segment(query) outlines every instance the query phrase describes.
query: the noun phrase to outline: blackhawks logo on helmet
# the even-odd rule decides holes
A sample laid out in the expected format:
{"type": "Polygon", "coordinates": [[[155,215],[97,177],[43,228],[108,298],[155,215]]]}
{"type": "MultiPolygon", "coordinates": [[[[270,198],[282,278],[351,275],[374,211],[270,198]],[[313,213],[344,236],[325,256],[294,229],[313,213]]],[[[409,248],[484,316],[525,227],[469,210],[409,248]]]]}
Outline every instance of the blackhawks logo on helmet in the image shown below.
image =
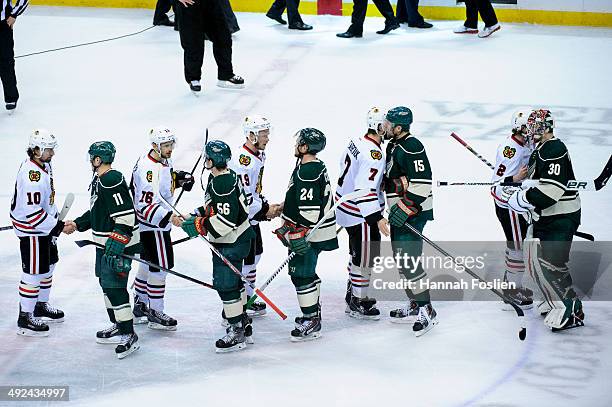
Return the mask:
{"type": "Polygon", "coordinates": [[[29,177],[30,181],[35,182],[36,182],[40,181],[41,177],[41,175],[40,171],[30,170],[29,173],[29,177]]]}
{"type": "Polygon", "coordinates": [[[153,172],[151,171],[147,171],[146,175],[146,179],[150,184],[153,180],[153,172]]]}
{"type": "Polygon", "coordinates": [[[503,156],[507,158],[511,159],[515,156],[516,150],[515,148],[512,148],[506,145],[503,151],[503,156]]]}
{"type": "Polygon", "coordinates": [[[375,150],[371,150],[371,157],[375,160],[381,160],[382,158],[382,153],[379,151],[375,150]]]}
{"type": "Polygon", "coordinates": [[[241,154],[239,158],[239,162],[241,165],[248,166],[251,162],[251,157],[247,156],[248,155],[241,154]]]}

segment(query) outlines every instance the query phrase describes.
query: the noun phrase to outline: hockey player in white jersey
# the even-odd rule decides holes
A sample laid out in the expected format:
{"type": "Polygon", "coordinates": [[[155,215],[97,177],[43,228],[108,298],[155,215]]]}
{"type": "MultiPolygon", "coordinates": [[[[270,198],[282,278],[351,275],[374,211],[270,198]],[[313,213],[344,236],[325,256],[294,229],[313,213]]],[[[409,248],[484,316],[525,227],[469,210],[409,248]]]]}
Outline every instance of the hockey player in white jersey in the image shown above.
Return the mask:
{"type": "Polygon", "coordinates": [[[381,146],[383,139],[382,125],[385,119],[386,112],[374,106],[368,113],[367,118],[368,129],[365,135],[350,141],[340,158],[340,176],[336,193],[336,199],[355,191],[362,191],[364,195],[353,200],[349,200],[339,205],[336,210],[337,224],[345,228],[349,236],[349,262],[348,267],[349,275],[346,298],[346,312],[349,316],[360,319],[380,319],[380,312],[375,306],[376,300],[367,296],[369,286],[373,259],[379,255],[380,249],[381,234],[389,235],[388,223],[382,214],[385,206],[384,196],[381,186],[385,170],[385,162],[384,151],[381,146]]]}
{"type": "MultiPolygon", "coordinates": [[[[243,276],[253,285],[256,281],[256,269],[263,250],[261,231],[259,225],[260,221],[267,221],[278,216],[278,205],[270,205],[262,194],[262,186],[264,167],[266,158],[265,149],[269,141],[271,126],[269,119],[259,115],[251,115],[246,117],[243,123],[243,130],[245,137],[245,142],[237,149],[228,166],[240,177],[250,206],[249,219],[256,236],[252,241],[249,255],[245,258],[242,269],[243,276]]],[[[266,303],[255,300],[246,311],[249,316],[259,316],[266,314],[266,303]]],[[[253,294],[253,290],[249,285],[245,284],[248,301],[253,294]]]]}
{"type": "Polygon", "coordinates": [[[48,302],[52,283],[52,278],[55,266],[58,261],[58,252],[55,240],[64,229],[65,223],[58,219],[58,212],[55,202],[55,190],[51,163],[57,143],[54,135],[46,129],[37,129],[30,135],[27,152],[28,158],[21,165],[17,174],[14,193],[11,204],[10,215],[15,233],[19,239],[22,264],[22,275],[19,287],[20,301],[20,308],[18,320],[18,334],[28,336],[48,336],[49,327],[45,322],[63,322],[64,312],[50,306],[48,302]]]}
{"type": "MultiPolygon", "coordinates": [[[[523,241],[526,235],[528,225],[524,217],[508,207],[507,200],[518,187],[502,186],[496,186],[491,188],[491,194],[494,200],[496,215],[502,227],[506,238],[505,265],[504,281],[516,284],[516,288],[504,290],[505,294],[523,309],[530,309],[533,305],[533,292],[522,284],[525,268],[523,257],[523,241]]],[[[519,110],[513,114],[511,123],[513,132],[498,146],[495,165],[492,178],[492,182],[520,182],[527,177],[527,167],[533,147],[527,136],[527,120],[531,110],[519,110]]],[[[509,305],[503,309],[512,310],[509,305]]]]}
{"type": "MultiPolygon", "coordinates": [[[[175,219],[172,210],[160,197],[171,202],[175,188],[182,188],[189,192],[195,183],[193,177],[185,171],[174,172],[171,156],[176,143],[176,136],[172,131],[164,127],[155,127],[149,131],[151,147],[148,153],[139,158],[133,170],[131,186],[133,193],[137,219],[140,225],[140,237],[142,245],[141,257],[145,260],[169,269],[174,267],[174,258],[170,232],[175,219]]],[[[175,331],[178,323],[175,319],[164,313],[164,303],[166,272],[141,264],[135,280],[134,323],[148,323],[148,328],[175,331]]]]}

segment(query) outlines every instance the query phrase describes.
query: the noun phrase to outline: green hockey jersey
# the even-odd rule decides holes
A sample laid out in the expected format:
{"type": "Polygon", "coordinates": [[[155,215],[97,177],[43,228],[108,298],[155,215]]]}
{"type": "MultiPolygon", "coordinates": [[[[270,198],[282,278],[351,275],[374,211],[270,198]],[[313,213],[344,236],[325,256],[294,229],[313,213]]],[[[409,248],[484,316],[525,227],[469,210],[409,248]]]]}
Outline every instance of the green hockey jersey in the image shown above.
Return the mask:
{"type": "Polygon", "coordinates": [[[567,191],[566,186],[568,181],[576,180],[568,150],[562,141],[554,137],[539,144],[531,155],[529,162],[529,178],[539,180],[538,185],[527,190],[526,195],[527,200],[533,205],[540,214],[541,220],[558,216],[569,216],[579,223],[581,205],[578,191],[567,191]]]}
{"type": "MultiPolygon", "coordinates": [[[[318,159],[304,164],[299,164],[293,171],[285,197],[282,216],[283,219],[298,226],[310,228],[314,227],[325,214],[330,211],[333,204],[331,192],[331,186],[325,164],[318,159]]],[[[332,213],[312,235],[309,241],[313,247],[322,250],[334,250],[338,248],[335,214],[332,213]]]]}
{"type": "Polygon", "coordinates": [[[386,159],[385,190],[387,201],[387,207],[390,208],[402,198],[393,192],[394,188],[392,180],[405,176],[409,181],[407,190],[404,195],[416,204],[420,205],[421,210],[420,215],[425,217],[428,220],[433,220],[432,170],[424,146],[419,140],[414,137],[409,135],[398,140],[393,140],[389,142],[386,148],[386,159]]]}
{"type": "Polygon", "coordinates": [[[117,232],[123,235],[131,237],[125,252],[131,254],[139,252],[140,244],[138,225],[136,221],[132,197],[123,176],[120,172],[111,169],[100,176],[95,175],[90,186],[90,209],[75,220],[79,231],[84,231],[92,229],[93,240],[98,243],[105,244],[108,237],[112,232],[117,232]]]}
{"type": "MultiPolygon", "coordinates": [[[[210,207],[214,211],[214,215],[207,218],[205,224],[208,235],[210,241],[217,244],[230,244],[247,239],[251,239],[256,236],[250,225],[248,217],[249,211],[248,201],[241,182],[239,178],[233,170],[227,169],[226,171],[216,176],[209,175],[205,196],[205,207],[210,207]]],[[[204,213],[204,208],[199,208],[200,215],[204,213]]]]}

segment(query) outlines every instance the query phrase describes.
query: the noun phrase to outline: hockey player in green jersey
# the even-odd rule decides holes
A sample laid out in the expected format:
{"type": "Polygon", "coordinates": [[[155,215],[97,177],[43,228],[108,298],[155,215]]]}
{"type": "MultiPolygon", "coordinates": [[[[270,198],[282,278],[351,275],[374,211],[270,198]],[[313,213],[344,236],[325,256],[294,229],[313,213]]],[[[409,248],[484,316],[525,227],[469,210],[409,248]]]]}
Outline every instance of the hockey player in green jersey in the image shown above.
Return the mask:
{"type": "Polygon", "coordinates": [[[542,109],[533,111],[528,118],[528,133],[536,145],[529,161],[529,178],[539,180],[536,186],[515,191],[508,199],[508,205],[513,210],[524,214],[532,222],[526,243],[526,248],[529,271],[542,291],[545,301],[538,307],[541,313],[546,315],[545,324],[554,331],[571,328],[583,325],[584,314],[581,302],[574,290],[568,264],[572,239],[580,223],[581,213],[580,199],[577,191],[567,189],[567,184],[575,178],[569,153],[564,143],[553,135],[554,120],[549,110],[542,109]]]}
{"type": "Polygon", "coordinates": [[[320,304],[319,302],[321,281],[316,272],[317,259],[321,251],[330,251],[338,248],[335,215],[329,216],[318,229],[314,231],[307,243],[306,238],[310,230],[331,208],[333,204],[330,182],[325,164],[317,158],[317,154],[325,148],[326,138],[322,132],[313,128],[305,128],[296,133],[295,156],[300,159],[291,176],[282,209],[283,225],[275,231],[281,242],[297,255],[289,261],[289,274],[296,289],[298,300],[303,316],[295,318],[295,328],[291,332],[291,341],[302,341],[320,338],[321,322],[320,304]]]}
{"type": "Polygon", "coordinates": [[[90,209],[74,221],[73,225],[81,232],[91,229],[94,241],[104,245],[105,249],[96,249],[95,272],[103,291],[106,307],[112,326],[97,333],[97,343],[118,343],[115,351],[120,360],[139,349],[138,338],[133,328],[133,317],[127,289],[128,274],[131,268],[131,260],[121,257],[123,253],[132,255],[138,252],[140,247],[138,227],[135,216],[132,198],[124,178],[120,172],[111,168],[116,152],[114,145],[109,140],[92,143],[88,152],[94,175],[90,188],[90,209]]]}
{"type": "MultiPolygon", "coordinates": [[[[224,141],[215,140],[207,143],[205,147],[204,166],[211,171],[206,189],[204,206],[197,208],[193,216],[183,222],[181,226],[190,237],[199,235],[206,236],[218,250],[237,270],[241,270],[244,260],[249,253],[252,240],[255,236],[249,221],[249,205],[240,178],[228,166],[231,156],[231,150],[224,141]]],[[[244,349],[247,343],[252,343],[251,338],[252,332],[251,321],[246,314],[246,295],[241,278],[235,273],[217,256],[213,254],[213,285],[223,302],[223,310],[229,324],[225,336],[216,341],[216,352],[227,352],[244,349]]]]}
{"type": "MultiPolygon", "coordinates": [[[[400,253],[415,258],[422,254],[422,239],[405,226],[408,223],[421,232],[428,221],[433,220],[432,189],[432,173],[429,161],[423,144],[409,132],[413,119],[411,109],[400,106],[387,111],[385,123],[385,138],[390,140],[386,148],[386,158],[385,191],[389,213],[388,219],[391,226],[391,238],[394,254],[400,253]]],[[[414,269],[406,267],[400,268],[400,273],[408,280],[418,285],[414,290],[406,289],[410,304],[406,307],[390,311],[391,322],[413,323],[413,331],[417,337],[430,330],[437,322],[437,315],[431,304],[429,290],[419,288],[419,281],[427,277],[421,263],[414,269]]]]}

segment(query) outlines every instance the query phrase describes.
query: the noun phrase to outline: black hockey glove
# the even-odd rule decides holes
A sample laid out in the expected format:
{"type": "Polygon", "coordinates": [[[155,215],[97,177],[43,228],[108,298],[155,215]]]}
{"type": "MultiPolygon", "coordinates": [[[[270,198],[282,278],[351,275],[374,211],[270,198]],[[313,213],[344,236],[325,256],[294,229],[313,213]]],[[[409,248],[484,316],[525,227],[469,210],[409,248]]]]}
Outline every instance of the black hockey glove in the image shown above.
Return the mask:
{"type": "Polygon", "coordinates": [[[177,187],[181,188],[186,191],[191,191],[195,181],[194,177],[189,173],[185,171],[178,171],[173,173],[173,179],[177,187]]]}
{"type": "Polygon", "coordinates": [[[263,221],[271,221],[266,216],[269,209],[269,204],[266,199],[262,196],[262,206],[260,210],[254,215],[253,220],[260,222],[263,221]]]}

